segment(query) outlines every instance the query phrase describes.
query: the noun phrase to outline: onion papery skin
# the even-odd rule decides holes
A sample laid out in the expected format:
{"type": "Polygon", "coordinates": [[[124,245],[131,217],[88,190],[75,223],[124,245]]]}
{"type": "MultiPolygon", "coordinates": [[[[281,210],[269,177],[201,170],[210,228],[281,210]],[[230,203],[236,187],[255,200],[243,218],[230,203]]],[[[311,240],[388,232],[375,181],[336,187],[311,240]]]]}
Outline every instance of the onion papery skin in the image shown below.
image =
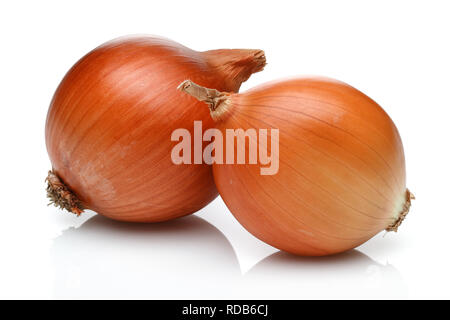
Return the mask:
{"type": "MultiPolygon", "coordinates": [[[[225,135],[225,129],[279,129],[279,172],[273,175],[260,175],[261,164],[213,164],[214,179],[220,194],[229,209],[241,224],[256,237],[275,247],[298,255],[317,256],[339,253],[358,246],[383,230],[395,225],[401,214],[409,209],[410,195],[405,186],[405,161],[402,143],[398,132],[392,120],[378,104],[360,91],[342,82],[325,78],[308,77],[304,78],[295,78],[268,83],[239,94],[230,94],[228,100],[212,112],[217,121],[216,127],[225,135]]],[[[246,142],[246,155],[250,151],[246,142]]]]}
{"type": "MultiPolygon", "coordinates": [[[[193,132],[194,120],[202,121],[204,130],[214,125],[209,113],[200,102],[177,91],[175,86],[185,78],[190,78],[204,85],[220,88],[226,91],[237,92],[241,84],[254,72],[261,71],[265,63],[264,53],[260,50],[230,49],[197,52],[165,38],[150,36],[132,36],[119,38],[106,43],[87,54],[70,69],[58,87],[51,102],[46,123],[46,144],[54,173],[82,204],[83,209],[90,209],[115,220],[142,222],[158,222],[190,214],[202,208],[217,196],[210,166],[205,164],[175,165],[171,159],[171,149],[177,142],[170,140],[173,129],[185,128],[193,132]]],[[[78,215],[79,209],[70,210],[78,215]]]]}

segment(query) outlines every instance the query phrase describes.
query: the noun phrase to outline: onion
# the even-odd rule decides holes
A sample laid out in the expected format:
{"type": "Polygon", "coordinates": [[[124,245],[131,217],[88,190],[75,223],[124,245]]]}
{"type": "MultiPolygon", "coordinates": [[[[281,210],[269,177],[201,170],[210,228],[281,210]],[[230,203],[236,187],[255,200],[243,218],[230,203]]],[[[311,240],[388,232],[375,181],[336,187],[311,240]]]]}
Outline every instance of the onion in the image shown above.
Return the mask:
{"type": "Polygon", "coordinates": [[[246,81],[252,73],[262,70],[265,64],[264,52],[260,50],[218,50],[197,52],[167,39],[147,36],[121,38],[108,42],[93,50],[76,63],[65,76],[55,93],[51,103],[46,122],[46,143],[53,169],[48,176],[48,195],[53,203],[78,215],[85,209],[91,209],[102,215],[118,220],[145,222],[163,221],[195,212],[213,200],[218,195],[213,180],[211,167],[205,164],[193,165],[175,165],[171,160],[171,148],[176,143],[171,141],[171,132],[177,128],[188,128],[192,133],[194,120],[201,120],[205,129],[213,125],[206,108],[201,108],[196,100],[182,95],[173,87],[188,76],[203,85],[216,87],[222,90],[237,92],[242,82],[246,81]]]}
{"type": "MultiPolygon", "coordinates": [[[[279,169],[271,174],[262,174],[262,167],[268,167],[262,163],[248,164],[213,163],[214,180],[221,196],[229,209],[244,227],[258,238],[275,247],[295,254],[316,256],[338,253],[358,246],[383,230],[396,231],[409,209],[412,195],[405,187],[405,162],[401,139],[393,122],[379,105],[361,92],[344,83],[330,79],[309,77],[289,79],[265,84],[241,94],[224,93],[199,86],[191,81],[186,81],[179,86],[181,90],[209,104],[211,113],[222,136],[226,136],[226,130],[251,129],[261,132],[267,130],[267,145],[260,146],[258,152],[275,153],[279,160],[279,169]],[[278,129],[279,139],[279,151],[268,141],[273,138],[272,129],[278,129]]],[[[250,139],[242,135],[238,139],[245,139],[245,156],[249,157],[250,139]]]]}

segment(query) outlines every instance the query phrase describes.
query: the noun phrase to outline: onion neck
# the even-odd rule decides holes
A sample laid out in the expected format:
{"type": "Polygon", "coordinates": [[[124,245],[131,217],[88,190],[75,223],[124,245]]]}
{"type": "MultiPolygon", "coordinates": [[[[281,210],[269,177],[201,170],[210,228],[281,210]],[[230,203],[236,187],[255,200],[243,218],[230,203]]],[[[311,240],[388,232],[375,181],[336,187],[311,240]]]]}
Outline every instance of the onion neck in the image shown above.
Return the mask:
{"type": "Polygon", "coordinates": [[[186,80],[180,84],[177,89],[195,98],[200,101],[205,102],[209,106],[211,117],[216,121],[223,120],[230,110],[231,106],[231,98],[232,94],[223,92],[219,92],[218,90],[209,88],[203,87],[195,83],[190,80],[186,80]]]}
{"type": "Polygon", "coordinates": [[[215,72],[222,75],[231,91],[238,92],[239,89],[242,83],[246,81],[252,74],[263,70],[266,64],[265,54],[263,50],[245,49],[221,49],[217,50],[211,50],[202,53],[208,64],[215,69],[215,72]]]}

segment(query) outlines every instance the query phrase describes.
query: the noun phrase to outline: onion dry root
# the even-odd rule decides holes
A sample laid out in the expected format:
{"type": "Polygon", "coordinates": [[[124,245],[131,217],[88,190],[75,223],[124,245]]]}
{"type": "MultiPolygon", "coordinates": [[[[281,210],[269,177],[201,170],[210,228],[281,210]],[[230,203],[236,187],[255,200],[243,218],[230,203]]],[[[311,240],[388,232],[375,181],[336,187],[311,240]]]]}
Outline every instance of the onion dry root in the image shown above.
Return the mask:
{"type": "Polygon", "coordinates": [[[406,189],[405,200],[405,202],[403,206],[403,210],[400,213],[398,218],[392,225],[388,226],[385,230],[389,232],[393,231],[397,232],[399,227],[402,223],[406,217],[409,212],[411,205],[411,200],[415,200],[415,196],[411,193],[409,189],[406,189]]]}
{"type": "Polygon", "coordinates": [[[59,178],[53,171],[49,171],[46,179],[47,185],[47,196],[50,200],[49,205],[53,205],[62,209],[64,209],[77,215],[78,216],[83,212],[84,208],[80,201],[75,195],[59,178]]]}

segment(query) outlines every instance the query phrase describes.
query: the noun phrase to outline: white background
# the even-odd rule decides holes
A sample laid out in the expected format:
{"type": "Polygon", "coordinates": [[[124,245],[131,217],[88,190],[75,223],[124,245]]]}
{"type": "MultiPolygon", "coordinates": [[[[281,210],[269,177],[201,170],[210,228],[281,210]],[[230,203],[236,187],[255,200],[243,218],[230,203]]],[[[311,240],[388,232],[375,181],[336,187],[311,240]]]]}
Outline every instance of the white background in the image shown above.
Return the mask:
{"type": "Polygon", "coordinates": [[[1,139],[0,222],[0,298],[330,298],[449,298],[450,276],[449,154],[450,84],[450,6],[448,1],[215,1],[126,1],[2,1],[0,5],[0,135],[1,139]],[[357,249],[346,254],[327,258],[301,258],[278,252],[248,234],[232,217],[219,198],[194,216],[159,225],[136,225],[113,222],[90,212],[79,218],[46,205],[44,178],[50,166],[44,142],[44,128],[47,109],[53,93],[66,71],[83,55],[98,45],[112,38],[131,33],[147,33],[165,36],[197,50],[224,48],[259,48],[265,50],[268,64],[264,72],[255,75],[242,87],[242,91],[263,82],[282,77],[305,74],[325,75],[345,81],[371,96],[387,111],[397,125],[404,143],[409,187],[416,195],[411,212],[397,234],[380,234],[357,249]]]}

